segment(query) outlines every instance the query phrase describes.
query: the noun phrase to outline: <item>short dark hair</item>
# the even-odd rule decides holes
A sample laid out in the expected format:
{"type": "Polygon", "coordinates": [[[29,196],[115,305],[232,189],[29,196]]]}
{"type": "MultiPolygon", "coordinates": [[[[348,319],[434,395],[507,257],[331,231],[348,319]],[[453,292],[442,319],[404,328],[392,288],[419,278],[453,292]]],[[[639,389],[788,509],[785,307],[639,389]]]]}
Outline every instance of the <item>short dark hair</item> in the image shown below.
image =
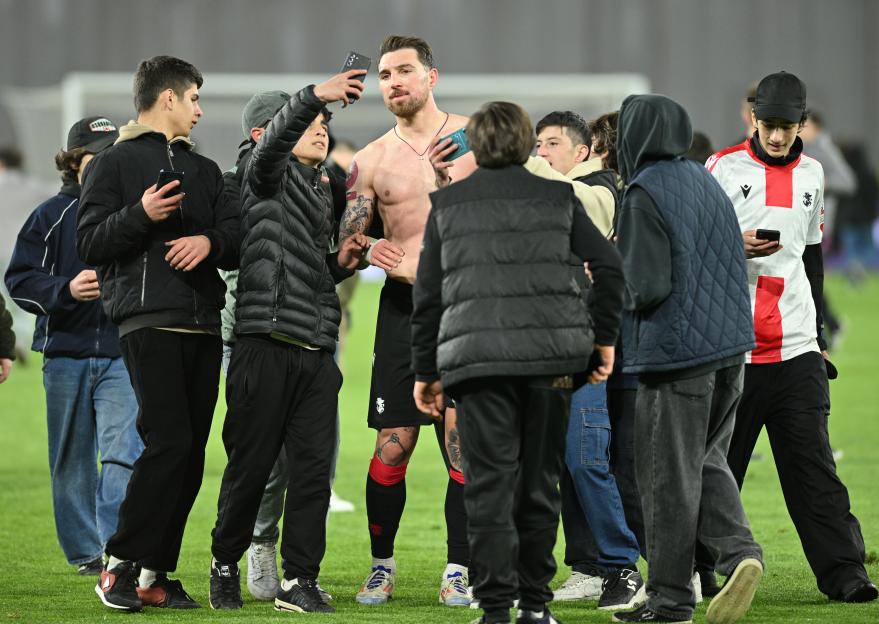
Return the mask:
{"type": "Polygon", "coordinates": [[[684,156],[688,159],[703,164],[716,152],[710,139],[705,133],[698,131],[694,131],[690,148],[684,156]]]}
{"type": "Polygon", "coordinates": [[[161,92],[167,89],[172,89],[178,98],[182,98],[185,92],[194,83],[199,89],[203,83],[203,76],[195,66],[181,59],[169,56],[157,56],[141,61],[138,67],[134,79],[134,101],[136,112],[141,113],[150,109],[156,102],[161,92]]]}
{"type": "Polygon", "coordinates": [[[388,53],[403,49],[415,49],[419,60],[428,70],[436,67],[431,47],[425,40],[415,36],[391,35],[386,37],[381,46],[380,53],[380,57],[388,53]]]}
{"type": "Polygon", "coordinates": [[[575,144],[583,144],[591,148],[591,133],[585,120],[577,113],[570,111],[553,111],[541,119],[537,124],[535,130],[538,136],[546,127],[559,126],[564,130],[575,144]]]}
{"type": "Polygon", "coordinates": [[[57,153],[55,157],[55,163],[56,167],[61,173],[63,183],[76,183],[78,180],[78,173],[81,167],[81,163],[85,155],[92,153],[84,147],[62,150],[57,153]]]}
{"type": "Polygon", "coordinates": [[[500,168],[513,164],[524,164],[535,144],[535,138],[528,113],[518,105],[510,102],[494,101],[486,104],[471,117],[466,129],[468,139],[478,165],[487,168],[500,168]]]}
{"type": "Polygon", "coordinates": [[[0,147],[0,164],[9,169],[21,169],[23,165],[23,154],[19,148],[10,145],[0,147]]]}
{"type": "Polygon", "coordinates": [[[605,114],[589,122],[588,126],[591,132],[594,151],[607,154],[602,159],[602,163],[605,168],[618,171],[617,152],[616,147],[617,129],[619,118],[619,111],[614,111],[605,114]]]}

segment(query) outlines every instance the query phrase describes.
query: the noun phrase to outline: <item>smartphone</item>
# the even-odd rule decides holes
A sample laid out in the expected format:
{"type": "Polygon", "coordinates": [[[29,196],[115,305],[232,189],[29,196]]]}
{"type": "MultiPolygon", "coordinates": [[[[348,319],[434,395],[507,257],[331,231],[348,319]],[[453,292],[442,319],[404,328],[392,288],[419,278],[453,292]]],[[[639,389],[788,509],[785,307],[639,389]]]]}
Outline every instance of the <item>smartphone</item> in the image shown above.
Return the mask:
{"type": "Polygon", "coordinates": [[[181,191],[184,178],[184,172],[177,170],[165,170],[160,170],[156,184],[156,189],[157,191],[169,183],[174,180],[179,180],[181,185],[171,192],[176,195],[181,191]]]}
{"type": "MultiPolygon", "coordinates": [[[[364,69],[368,71],[371,65],[371,59],[364,55],[358,53],[354,51],[350,51],[347,55],[345,60],[341,68],[340,73],[346,72],[352,70],[364,69]]],[[[352,104],[356,101],[356,97],[348,100],[348,104],[352,104]]],[[[365,75],[358,78],[363,82],[365,78],[365,75]]]]}
{"type": "Polygon", "coordinates": [[[467,138],[465,128],[462,128],[446,136],[441,138],[439,142],[441,142],[449,138],[457,145],[457,149],[444,159],[446,162],[455,160],[471,151],[467,138]]]}
{"type": "Polygon", "coordinates": [[[757,229],[755,234],[755,238],[762,240],[773,241],[780,241],[780,230],[761,229],[757,229]]]}

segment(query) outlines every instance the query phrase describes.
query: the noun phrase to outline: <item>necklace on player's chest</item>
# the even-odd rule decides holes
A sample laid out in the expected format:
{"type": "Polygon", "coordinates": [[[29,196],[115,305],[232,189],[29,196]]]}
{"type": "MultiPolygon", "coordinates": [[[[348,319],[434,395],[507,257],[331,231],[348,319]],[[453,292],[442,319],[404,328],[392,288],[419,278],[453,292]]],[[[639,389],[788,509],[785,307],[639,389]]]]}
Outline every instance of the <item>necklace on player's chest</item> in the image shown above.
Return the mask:
{"type": "Polygon", "coordinates": [[[449,113],[446,113],[445,119],[428,143],[427,149],[419,153],[411,144],[398,133],[396,123],[393,129],[394,133],[397,138],[404,143],[418,156],[419,160],[424,160],[427,152],[432,144],[434,139],[438,136],[445,126],[449,118],[449,113]]]}

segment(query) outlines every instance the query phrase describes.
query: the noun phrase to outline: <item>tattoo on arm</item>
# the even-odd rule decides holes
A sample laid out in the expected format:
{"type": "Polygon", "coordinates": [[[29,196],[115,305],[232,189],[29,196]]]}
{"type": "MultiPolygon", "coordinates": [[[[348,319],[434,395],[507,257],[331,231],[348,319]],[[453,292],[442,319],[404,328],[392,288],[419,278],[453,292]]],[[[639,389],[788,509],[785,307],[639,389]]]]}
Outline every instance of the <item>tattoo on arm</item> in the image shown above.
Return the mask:
{"type": "MultiPolygon", "coordinates": [[[[340,230],[340,240],[347,238],[356,233],[365,231],[371,221],[373,206],[373,200],[361,194],[356,194],[354,198],[354,203],[348,205],[343,215],[340,230]]],[[[350,198],[351,193],[349,193],[349,202],[350,198]]]]}
{"type": "Polygon", "coordinates": [[[456,426],[448,430],[448,439],[446,444],[449,461],[452,467],[462,473],[462,465],[459,433],[456,426]]]}

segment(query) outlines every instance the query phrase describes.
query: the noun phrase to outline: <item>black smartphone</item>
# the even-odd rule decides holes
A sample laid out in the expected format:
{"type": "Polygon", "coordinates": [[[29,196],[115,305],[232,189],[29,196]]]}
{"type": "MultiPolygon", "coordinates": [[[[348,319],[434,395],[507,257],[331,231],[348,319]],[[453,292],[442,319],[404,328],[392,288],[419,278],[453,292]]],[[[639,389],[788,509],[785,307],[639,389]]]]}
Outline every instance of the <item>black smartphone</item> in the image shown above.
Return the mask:
{"type": "Polygon", "coordinates": [[[184,172],[177,170],[160,170],[156,184],[156,189],[157,191],[172,181],[179,180],[181,184],[173,192],[174,195],[181,191],[184,178],[184,172]]]}
{"type": "Polygon", "coordinates": [[[439,142],[443,141],[450,138],[457,146],[456,150],[447,156],[444,160],[447,162],[452,161],[462,156],[471,151],[467,138],[465,128],[462,128],[446,136],[441,138],[439,142]]]}
{"type": "Polygon", "coordinates": [[[760,240],[773,241],[780,242],[780,230],[761,229],[757,229],[754,237],[760,240]]]}
{"type": "MultiPolygon", "coordinates": [[[[340,73],[346,72],[352,70],[357,70],[362,69],[368,71],[371,65],[371,59],[364,55],[358,53],[354,51],[350,51],[347,55],[345,60],[340,70],[340,73]]],[[[356,97],[348,100],[348,104],[352,104],[356,101],[356,97]]],[[[364,75],[359,78],[363,83],[366,75],[364,75]]]]}

